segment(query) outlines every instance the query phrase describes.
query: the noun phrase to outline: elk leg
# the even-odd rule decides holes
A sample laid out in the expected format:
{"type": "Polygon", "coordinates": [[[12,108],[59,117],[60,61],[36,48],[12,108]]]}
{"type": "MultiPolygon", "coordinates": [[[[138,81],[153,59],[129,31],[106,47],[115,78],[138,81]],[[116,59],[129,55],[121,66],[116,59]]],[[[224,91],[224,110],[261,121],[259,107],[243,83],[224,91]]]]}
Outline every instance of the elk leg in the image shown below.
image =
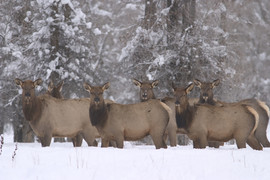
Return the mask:
{"type": "Polygon", "coordinates": [[[166,150],[167,146],[163,138],[163,135],[154,134],[150,132],[150,135],[153,141],[156,148],[156,149],[165,148],[166,150]]]}
{"type": "Polygon", "coordinates": [[[207,137],[205,136],[201,136],[199,139],[199,144],[200,148],[204,148],[202,149],[206,148],[207,144],[208,145],[207,137]]]}
{"type": "Polygon", "coordinates": [[[199,143],[199,139],[194,139],[193,142],[193,148],[197,148],[196,149],[200,148],[199,143]]]}
{"type": "Polygon", "coordinates": [[[102,138],[101,148],[102,147],[108,147],[109,145],[109,140],[104,138],[102,138]]]}
{"type": "Polygon", "coordinates": [[[167,142],[168,138],[168,131],[166,131],[163,136],[163,139],[165,143],[167,142]]]}
{"type": "Polygon", "coordinates": [[[235,138],[238,149],[245,148],[246,148],[246,140],[238,138],[235,138]]]}
{"type": "Polygon", "coordinates": [[[170,145],[171,147],[175,147],[177,144],[176,135],[176,129],[174,130],[175,129],[171,129],[168,133],[169,135],[170,145]]]}
{"type": "Polygon", "coordinates": [[[83,131],[82,135],[86,142],[87,142],[88,146],[97,146],[97,143],[94,136],[89,132],[86,133],[84,132],[83,131]]]}
{"type": "Polygon", "coordinates": [[[76,136],[72,138],[72,142],[74,147],[80,147],[82,143],[83,137],[82,138],[81,134],[77,134],[76,136]]]}
{"type": "Polygon", "coordinates": [[[256,150],[262,150],[262,146],[261,145],[258,141],[254,135],[250,135],[247,140],[247,144],[251,147],[256,150]]]}
{"type": "Polygon", "coordinates": [[[262,147],[270,147],[270,143],[268,139],[267,140],[266,131],[262,130],[264,131],[260,130],[262,129],[258,130],[258,127],[255,133],[255,136],[259,142],[264,146],[262,147]]]}
{"type": "Polygon", "coordinates": [[[216,141],[208,141],[208,146],[210,147],[219,148],[220,144],[220,142],[216,141]]]}
{"type": "Polygon", "coordinates": [[[112,147],[117,147],[116,142],[111,140],[109,142],[109,146],[112,147]]]}
{"type": "Polygon", "coordinates": [[[46,135],[43,137],[39,137],[39,138],[41,142],[42,147],[50,146],[52,136],[50,135],[46,135]]]}
{"type": "Polygon", "coordinates": [[[121,148],[122,149],[124,145],[124,137],[122,135],[118,134],[116,137],[116,142],[117,148],[121,148]]]}

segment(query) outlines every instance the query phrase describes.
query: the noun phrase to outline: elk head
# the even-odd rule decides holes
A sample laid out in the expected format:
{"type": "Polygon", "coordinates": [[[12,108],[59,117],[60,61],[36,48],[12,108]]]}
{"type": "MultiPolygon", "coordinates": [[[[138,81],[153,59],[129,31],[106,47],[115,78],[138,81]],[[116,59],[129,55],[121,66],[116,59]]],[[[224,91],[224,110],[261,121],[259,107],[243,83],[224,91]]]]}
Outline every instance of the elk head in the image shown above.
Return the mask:
{"type": "Polygon", "coordinates": [[[23,91],[22,94],[23,105],[24,104],[29,105],[33,104],[33,102],[36,96],[35,95],[35,87],[41,84],[42,82],[42,80],[40,79],[35,80],[34,82],[30,80],[23,81],[17,78],[15,79],[15,83],[21,87],[23,91]]]}
{"type": "Polygon", "coordinates": [[[219,79],[215,80],[214,81],[209,83],[210,82],[202,82],[197,79],[195,79],[194,82],[195,85],[200,88],[200,98],[199,103],[202,103],[215,104],[213,97],[213,89],[217,86],[219,85],[220,81],[219,79]]]}
{"type": "Polygon", "coordinates": [[[151,82],[141,82],[135,79],[133,79],[133,83],[137,86],[140,87],[140,98],[141,102],[147,101],[147,100],[151,99],[155,99],[155,94],[154,96],[153,88],[157,86],[158,84],[158,80],[155,80],[151,82]]]}
{"type": "Polygon", "coordinates": [[[87,90],[90,94],[90,100],[91,104],[99,105],[100,104],[104,103],[104,101],[103,94],[105,90],[109,88],[110,84],[108,81],[107,83],[106,83],[102,86],[92,86],[86,83],[84,83],[84,87],[86,91],[87,90]]]}
{"type": "Polygon", "coordinates": [[[175,99],[175,103],[176,107],[182,106],[181,107],[183,106],[181,105],[187,105],[188,103],[188,97],[187,97],[189,93],[190,93],[194,86],[194,84],[193,83],[189,84],[186,88],[180,88],[176,87],[173,83],[172,85],[174,92],[175,99]]]}
{"type": "Polygon", "coordinates": [[[187,127],[191,121],[192,117],[192,114],[189,108],[188,95],[191,91],[195,85],[192,83],[185,88],[179,88],[174,86],[176,85],[172,84],[172,86],[174,90],[175,100],[175,114],[177,126],[179,128],[187,128],[187,127]]]}
{"type": "Polygon", "coordinates": [[[54,85],[52,81],[50,81],[48,88],[47,94],[51,95],[53,97],[60,99],[64,98],[63,97],[61,94],[62,88],[64,83],[63,81],[61,82],[56,86],[54,85]]]}
{"type": "Polygon", "coordinates": [[[109,82],[107,83],[106,83],[102,86],[90,86],[89,84],[85,83],[84,82],[84,87],[90,94],[90,104],[89,113],[90,121],[93,126],[103,126],[106,121],[108,117],[108,111],[104,101],[103,94],[105,90],[109,88],[110,84],[109,82]]]}

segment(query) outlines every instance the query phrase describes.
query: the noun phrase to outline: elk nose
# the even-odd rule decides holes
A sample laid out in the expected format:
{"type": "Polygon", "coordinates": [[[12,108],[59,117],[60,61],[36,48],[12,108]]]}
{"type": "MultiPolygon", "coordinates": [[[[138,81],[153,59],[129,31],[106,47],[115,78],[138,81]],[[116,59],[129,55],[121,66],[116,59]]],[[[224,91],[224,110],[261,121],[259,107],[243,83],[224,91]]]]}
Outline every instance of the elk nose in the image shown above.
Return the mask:
{"type": "Polygon", "coordinates": [[[28,92],[26,93],[25,94],[26,97],[30,97],[30,93],[28,92]]]}
{"type": "Polygon", "coordinates": [[[95,102],[99,102],[100,100],[100,98],[99,97],[95,97],[94,100],[95,102]]]}
{"type": "Polygon", "coordinates": [[[203,97],[208,97],[208,94],[207,93],[203,93],[203,97]]]}
{"type": "Polygon", "coordinates": [[[179,100],[176,100],[175,103],[176,106],[180,106],[180,104],[179,100]]]}

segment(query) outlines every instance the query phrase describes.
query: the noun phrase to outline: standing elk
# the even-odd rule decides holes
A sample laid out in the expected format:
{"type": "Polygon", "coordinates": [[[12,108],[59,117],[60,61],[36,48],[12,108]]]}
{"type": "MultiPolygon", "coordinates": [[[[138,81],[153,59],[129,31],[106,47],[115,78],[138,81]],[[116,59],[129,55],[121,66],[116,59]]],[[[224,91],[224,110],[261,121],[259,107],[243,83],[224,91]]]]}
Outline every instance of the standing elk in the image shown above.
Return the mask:
{"type": "Polygon", "coordinates": [[[185,130],[190,139],[192,139],[194,148],[205,148],[209,141],[217,141],[224,142],[234,138],[236,142],[238,148],[245,148],[247,143],[254,149],[258,150],[262,150],[262,147],[256,138],[254,133],[258,125],[259,120],[258,113],[250,106],[242,103],[237,103],[229,105],[219,106],[215,106],[207,104],[196,104],[191,106],[188,101],[188,95],[195,85],[193,83],[184,88],[178,88],[173,85],[174,92],[176,99],[175,103],[176,113],[176,120],[178,128],[181,128],[185,130]]]}
{"type": "Polygon", "coordinates": [[[54,85],[54,84],[51,80],[48,86],[48,89],[46,93],[49,95],[51,95],[51,96],[59,99],[63,99],[62,93],[61,93],[64,82],[65,81],[62,81],[56,85],[54,85]]]}
{"type": "MultiPolygon", "coordinates": [[[[255,132],[255,136],[258,140],[263,146],[264,147],[270,147],[270,143],[267,137],[266,132],[267,134],[267,129],[269,118],[269,107],[263,102],[259,100],[255,99],[247,99],[237,102],[238,103],[248,104],[248,105],[255,109],[259,115],[259,123],[256,131],[255,132]]],[[[220,81],[219,79],[215,80],[212,82],[202,82],[195,78],[194,83],[195,85],[200,88],[200,103],[205,103],[218,106],[234,104],[235,103],[229,103],[218,101],[214,99],[213,90],[215,87],[219,85],[220,81]]]]}
{"type": "MultiPolygon", "coordinates": [[[[133,83],[140,88],[140,101],[143,102],[144,102],[150,99],[156,99],[153,89],[155,87],[158,85],[158,80],[155,80],[151,82],[142,82],[136,79],[133,79],[133,83]]],[[[170,120],[169,122],[166,130],[164,139],[167,139],[167,135],[169,137],[170,145],[171,146],[176,146],[177,144],[177,137],[176,139],[177,134],[181,134],[180,136],[184,136],[181,131],[181,130],[177,128],[175,117],[174,115],[170,120]]],[[[165,97],[167,98],[162,99],[162,103],[163,102],[169,106],[172,110],[172,113],[175,114],[175,99],[170,97],[165,97]]],[[[192,104],[198,101],[198,99],[197,99],[193,98],[195,99],[190,99],[190,103],[192,103],[192,104]]],[[[182,137],[186,139],[188,138],[184,137],[182,137]]]]}
{"type": "MultiPolygon", "coordinates": [[[[64,82],[65,81],[62,81],[56,85],[51,81],[50,82],[48,86],[48,89],[46,93],[47,94],[55,98],[59,99],[63,99],[62,93],[61,93],[64,82]]],[[[76,135],[75,137],[71,138],[72,142],[74,147],[80,147],[82,143],[83,138],[82,137],[80,134],[76,135]]],[[[54,141],[57,142],[65,142],[64,138],[54,138],[54,141]]],[[[97,142],[94,143],[97,144],[97,142]]]]}
{"type": "Polygon", "coordinates": [[[43,82],[40,78],[34,81],[29,80],[23,81],[17,78],[16,77],[15,83],[21,87],[23,91],[22,94],[22,100],[23,112],[26,120],[29,121],[31,127],[40,140],[42,147],[50,146],[52,136],[53,137],[69,137],[71,138],[79,134],[81,134],[89,146],[95,146],[95,139],[99,135],[96,129],[89,122],[89,100],[79,99],[57,99],[50,96],[46,94],[38,96],[35,95],[35,88],[43,82]]]}
{"type": "Polygon", "coordinates": [[[102,86],[92,86],[84,82],[84,87],[90,94],[90,103],[89,114],[92,125],[97,128],[102,138],[102,147],[108,147],[108,141],[111,140],[116,141],[116,146],[119,148],[123,148],[123,144],[124,140],[131,141],[135,141],[140,139],[148,135],[152,137],[156,149],[163,148],[167,148],[163,138],[164,133],[169,120],[172,114],[170,109],[167,105],[163,103],[158,100],[151,100],[135,104],[129,104],[125,105],[113,103],[114,104],[105,104],[103,96],[104,91],[109,88],[110,83],[106,83],[102,86]]]}

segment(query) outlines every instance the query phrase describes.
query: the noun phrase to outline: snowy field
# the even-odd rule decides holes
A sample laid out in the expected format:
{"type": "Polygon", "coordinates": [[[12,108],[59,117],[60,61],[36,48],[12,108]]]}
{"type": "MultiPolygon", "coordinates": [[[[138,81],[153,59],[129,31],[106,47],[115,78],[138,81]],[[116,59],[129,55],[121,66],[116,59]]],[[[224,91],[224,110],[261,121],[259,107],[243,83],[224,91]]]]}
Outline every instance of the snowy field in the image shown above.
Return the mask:
{"type": "Polygon", "coordinates": [[[254,151],[249,147],[245,149],[238,150],[235,145],[225,145],[219,149],[209,148],[200,150],[193,149],[191,145],[187,146],[168,147],[167,149],[156,150],[154,146],[146,145],[136,145],[131,142],[125,142],[124,149],[92,147],[87,147],[85,142],[80,148],[74,148],[71,143],[52,143],[50,147],[42,148],[39,143],[18,143],[15,152],[16,143],[13,143],[10,135],[4,134],[5,141],[0,158],[0,180],[57,180],[61,179],[68,180],[80,179],[99,180],[194,180],[205,180],[203,179],[212,180],[270,180],[270,149],[265,148],[263,151],[254,151]]]}

